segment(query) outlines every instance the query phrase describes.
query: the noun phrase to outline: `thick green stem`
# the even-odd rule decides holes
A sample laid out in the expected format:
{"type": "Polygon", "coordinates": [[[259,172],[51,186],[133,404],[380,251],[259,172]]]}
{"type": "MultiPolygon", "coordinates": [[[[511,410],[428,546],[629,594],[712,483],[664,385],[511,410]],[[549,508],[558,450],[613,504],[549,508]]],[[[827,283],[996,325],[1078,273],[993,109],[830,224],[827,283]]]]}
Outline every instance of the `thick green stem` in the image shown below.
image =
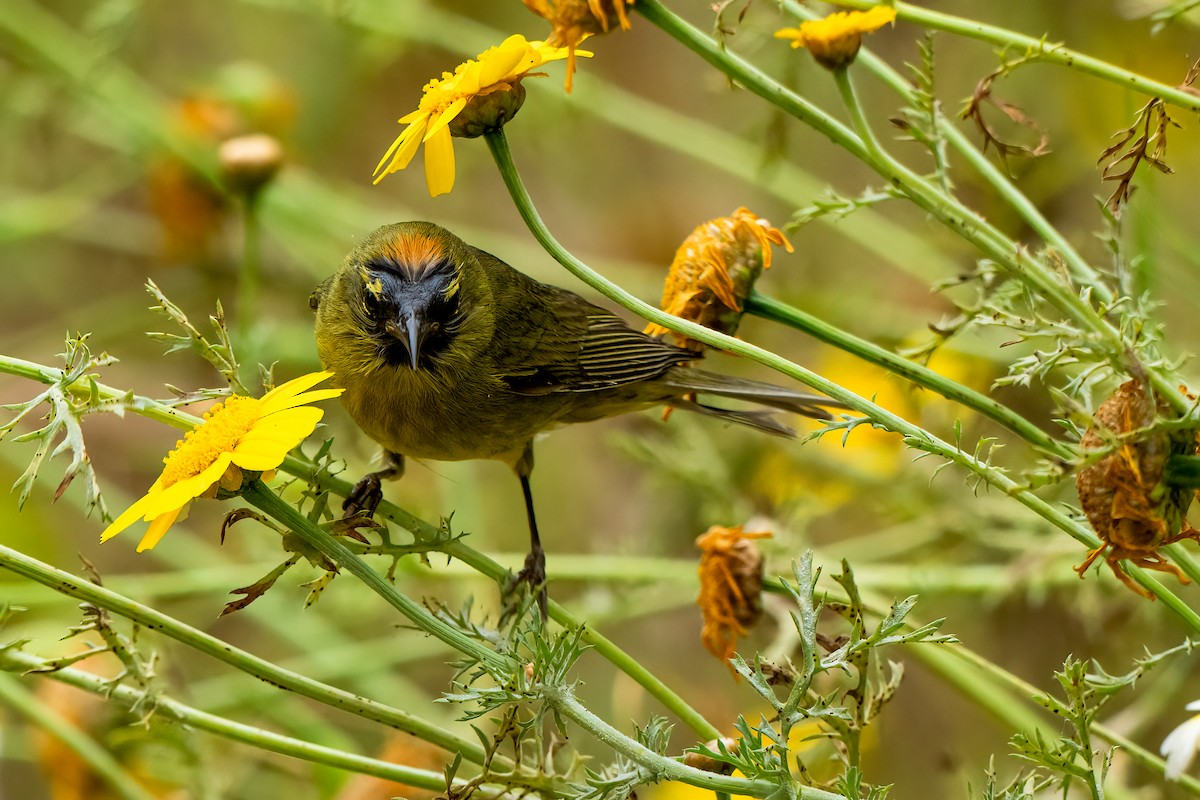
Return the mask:
{"type": "Polygon", "coordinates": [[[1148,78],[1042,38],[1036,38],[991,25],[902,2],[879,3],[872,0],[830,0],[834,5],[861,10],[883,4],[896,9],[898,19],[921,26],[987,42],[1007,50],[1026,51],[1037,54],[1038,60],[1067,67],[1146,95],[1160,98],[1166,102],[1191,112],[1200,112],[1200,98],[1180,86],[1172,86],[1148,78]]]}
{"type": "Polygon", "coordinates": [[[162,613],[98,585],[86,581],[0,544],[0,566],[60,593],[97,606],[158,632],[196,651],[208,655],[256,678],[365,719],[404,731],[450,752],[461,752],[464,758],[476,764],[484,764],[487,755],[476,741],[454,736],[441,726],[406,712],[324,684],[266,661],[162,613]]]}
{"type": "MultiPolygon", "coordinates": [[[[631,295],[584,264],[558,243],[537,212],[513,162],[502,127],[487,134],[485,138],[512,198],[529,229],[550,255],[574,275],[607,297],[648,320],[711,346],[758,362],[823,393],[869,418],[875,426],[900,434],[910,447],[939,456],[977,475],[986,483],[1010,496],[1090,548],[1098,547],[1101,543],[1094,533],[991,465],[873,403],[770,351],[666,313],[631,295]]],[[[1144,570],[1126,562],[1122,562],[1134,580],[1158,597],[1192,629],[1200,632],[1200,616],[1144,570]]]]}
{"type": "MultiPolygon", "coordinates": [[[[155,800],[156,795],[147,790],[122,768],[112,755],[83,731],[63,718],[22,686],[20,682],[11,676],[0,674],[0,705],[6,705],[56,739],[73,752],[120,797],[126,800],[155,800]]],[[[6,667],[2,660],[10,651],[0,650],[0,668],[6,667]]]]}
{"type": "MultiPolygon", "coordinates": [[[[95,694],[130,708],[152,704],[156,718],[168,720],[267,751],[281,754],[307,761],[437,792],[446,790],[446,782],[442,774],[360,756],[303,741],[213,715],[161,695],[151,696],[130,686],[114,685],[107,679],[76,669],[67,668],[45,673],[45,677],[95,694]]],[[[45,667],[45,661],[14,649],[0,650],[0,670],[11,672],[24,672],[45,667]]],[[[142,790],[125,796],[133,800],[149,800],[154,796],[142,790]]],[[[489,787],[483,789],[489,798],[500,794],[505,789],[489,787]]],[[[12,680],[0,675],[0,688],[12,680]]]]}
{"type": "Polygon", "coordinates": [[[1043,452],[1064,461],[1072,461],[1078,455],[1070,445],[1055,439],[1024,417],[989,397],[949,379],[928,368],[842,330],[814,316],[787,304],[753,291],[744,303],[745,312],[801,330],[817,339],[886,369],[890,372],[976,411],[1012,431],[1043,452]]]}
{"type": "MultiPolygon", "coordinates": [[[[549,617],[560,624],[573,630],[584,628],[583,640],[589,647],[630,677],[666,708],[677,716],[703,740],[718,738],[722,733],[660,679],[615,644],[551,599],[548,606],[549,617]]],[[[503,585],[510,572],[490,557],[470,547],[460,539],[447,543],[441,550],[448,556],[462,562],[481,574],[503,585]]],[[[350,483],[317,471],[311,464],[290,457],[283,466],[287,472],[343,497],[352,489],[350,483]]],[[[436,527],[384,499],[375,512],[421,538],[435,538],[439,532],[436,527]]]]}
{"type": "MultiPolygon", "coordinates": [[[[545,687],[542,691],[543,696],[556,712],[576,723],[603,744],[633,760],[652,773],[655,781],[666,780],[678,781],[701,788],[760,798],[780,795],[781,788],[768,781],[727,776],[694,768],[656,753],[615,729],[602,719],[593,714],[576,699],[571,691],[563,687],[545,687]]],[[[798,786],[798,797],[802,800],[846,800],[844,796],[805,786],[798,786]]]]}
{"type": "Polygon", "coordinates": [[[1035,292],[1040,297],[1054,306],[1103,346],[1108,362],[1119,372],[1147,372],[1156,390],[1180,414],[1188,412],[1192,405],[1166,377],[1137,363],[1119,331],[1095,311],[1088,302],[1065,284],[1055,272],[954,197],[925,180],[882,150],[872,150],[864,141],[817,107],[784,87],[751,64],[730,52],[668,10],[657,0],[644,0],[634,7],[646,18],[722,72],[749,90],[823,134],[876,171],[898,190],[1035,292]]]}
{"type": "Polygon", "coordinates": [[[272,517],[339,566],[352,574],[405,616],[417,627],[492,669],[498,671],[515,669],[515,662],[509,657],[501,655],[431,614],[428,610],[397,590],[395,586],[330,534],[318,527],[256,479],[242,489],[243,498],[272,517]]]}
{"type": "MultiPolygon", "coordinates": [[[[664,683],[611,641],[589,626],[584,632],[584,640],[597,653],[621,669],[692,729],[702,741],[717,738],[721,733],[664,683]]],[[[128,410],[151,419],[182,429],[190,429],[200,422],[199,418],[142,396],[132,395],[97,382],[96,391],[101,399],[123,402],[128,410]]],[[[352,488],[349,483],[320,472],[309,462],[289,455],[281,466],[288,473],[343,496],[352,488]]],[[[11,374],[52,385],[62,379],[61,370],[0,354],[0,373],[11,374]]],[[[446,547],[447,554],[464,562],[498,582],[507,578],[507,570],[491,559],[457,540],[446,547]]],[[[379,505],[378,512],[404,528],[430,538],[436,537],[438,528],[385,500],[379,505]]],[[[551,600],[549,615],[562,625],[575,629],[583,627],[582,621],[551,600]]],[[[81,380],[75,389],[84,394],[90,393],[92,387],[81,380]]]]}

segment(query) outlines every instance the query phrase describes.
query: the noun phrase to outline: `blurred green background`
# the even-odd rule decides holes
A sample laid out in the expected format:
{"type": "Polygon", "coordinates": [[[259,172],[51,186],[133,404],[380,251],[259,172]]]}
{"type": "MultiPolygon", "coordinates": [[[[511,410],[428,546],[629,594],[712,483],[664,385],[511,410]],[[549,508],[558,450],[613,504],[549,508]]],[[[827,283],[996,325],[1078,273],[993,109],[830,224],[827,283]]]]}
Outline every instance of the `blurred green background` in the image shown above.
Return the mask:
{"type": "MultiPolygon", "coordinates": [[[[91,346],[121,359],[101,373],[105,383],[155,397],[221,383],[207,363],[144,336],[172,324],[149,310],[149,277],[202,328],[219,299],[237,329],[236,284],[244,246],[241,208],[211,184],[218,141],[239,133],[267,131],[283,143],[287,161],[260,201],[265,284],[251,326],[234,344],[274,364],[279,381],[317,368],[307,296],[357,239],[382,223],[428,218],[536,277],[589,294],[540,250],[522,224],[481,141],[456,141],[458,180],[451,195],[428,198],[419,161],[372,188],[371,173],[426,81],[516,31],[540,39],[549,29],[518,2],[256,0],[203,2],[3,0],[0,10],[0,341],[7,355],[54,365],[65,333],[92,332],[91,346]]],[[[1099,658],[1113,672],[1182,638],[1176,623],[1102,574],[1075,579],[1083,548],[1002,496],[974,491],[956,473],[911,460],[894,437],[860,428],[847,442],[785,443],[675,413],[666,424],[653,412],[560,431],[539,444],[534,480],[554,597],[575,607],[723,728],[761,708],[700,645],[692,540],[712,524],[771,527],[768,570],[781,575],[806,547],[830,570],[847,557],[865,585],[887,597],[920,593],[920,618],[947,617],[945,630],[1010,671],[1047,690],[1066,655],[1099,658]]],[[[579,257],[641,297],[655,301],[676,246],[699,223],[746,205],[779,227],[829,185],[848,196],[873,183],[866,170],[820,137],[758,102],[635,14],[632,30],[594,39],[567,96],[559,64],[527,82],[528,102],[506,131],[525,181],[551,229],[579,257]]],[[[58,477],[51,463],[21,514],[14,495],[0,498],[0,540],[70,571],[87,557],[111,587],[312,676],[452,724],[455,709],[431,702],[448,684],[447,652],[406,630],[352,579],[341,578],[307,611],[300,583],[318,573],[300,566],[245,612],[216,619],[230,589],[250,583],[283,558],[274,535],[244,523],[220,546],[218,524],[230,506],[200,503],[152,554],[134,555],[134,532],[99,547],[100,519],[83,517],[81,486],[50,503],[58,477]]],[[[812,223],[791,234],[795,255],[780,253],[759,289],[887,346],[914,346],[954,307],[930,285],[968,270],[975,255],[913,207],[895,200],[835,223],[812,223]]],[[[1113,132],[1128,126],[1144,98],[1062,68],[1033,64],[996,83],[996,95],[1020,106],[1049,134],[1050,154],[1009,164],[1024,190],[1067,237],[1103,266],[1097,159],[1113,132]]],[[[1009,730],[906,652],[906,681],[872,736],[866,774],[901,798],[959,796],[980,783],[991,753],[1006,775],[1009,730]]],[[[1143,172],[1123,225],[1145,289],[1170,302],[1160,310],[1175,355],[1194,349],[1199,322],[1194,188],[1200,165],[1194,120],[1177,111],[1167,156],[1177,175],[1143,172]]],[[[1066,44],[1173,85],[1183,79],[1200,38],[1187,21],[1154,35],[1134,2],[944,2],[930,5],[1066,44]]],[[[347,798],[346,775],[178,731],[129,755],[164,781],[164,796],[347,798]]],[[[206,709],[369,755],[385,749],[385,731],[300,701],[150,636],[168,692],[206,709]]],[[[527,540],[519,489],[506,467],[493,463],[415,464],[387,496],[429,520],[448,515],[474,546],[518,566],[527,540]]],[[[739,332],[948,437],[956,409],[796,334],[750,319],[739,332]]],[[[178,433],[136,417],[90,416],[85,425],[89,453],[114,513],[149,485],[178,433]]],[[[811,60],[770,36],[790,21],[762,0],[727,10],[728,46],[828,108],[837,107],[833,83],[811,60]]],[[[1110,723],[1153,750],[1196,694],[1195,678],[1181,661],[1159,671],[1117,710],[1110,723]]],[[[24,608],[4,637],[30,636],[37,653],[70,651],[57,641],[78,618],[74,603],[0,572],[0,599],[24,608]]],[[[937,93],[949,117],[998,61],[988,45],[937,34],[937,93]]],[[[29,730],[1,706],[0,797],[50,798],[29,730]]],[[[584,697],[617,726],[659,712],[636,685],[597,658],[583,660],[584,697]]],[[[999,348],[1004,336],[969,334],[950,342],[932,366],[982,390],[1020,350],[999,348]]],[[[405,562],[398,580],[408,594],[495,607],[495,587],[435,558],[432,569],[405,562]]],[[[332,403],[325,420],[350,478],[369,470],[374,448],[332,403]]],[[[897,68],[918,60],[919,29],[902,23],[871,36],[866,44],[897,68]]],[[[960,194],[1006,232],[1027,239],[1014,216],[968,173],[955,173],[960,194]]],[[[890,141],[898,101],[873,79],[858,76],[874,125],[890,141]]],[[[1043,386],[999,396],[1048,428],[1053,406],[1043,386]]],[[[0,445],[0,483],[17,479],[32,454],[32,444],[0,445]]],[[[1124,798],[1154,778],[1118,755],[1111,780],[1124,798]]],[[[767,648],[779,633],[782,604],[768,603],[768,616],[740,649],[767,648]]],[[[680,0],[672,8],[706,30],[715,22],[708,2],[680,0]]],[[[0,376],[0,403],[25,401],[41,388],[0,376]]],[[[707,368],[773,379],[761,369],[714,353],[707,368]]],[[[918,145],[892,140],[895,152],[923,170],[929,165],[918,145]]],[[[1016,442],[996,456],[1013,467],[1029,466],[1030,454],[1016,442]]],[[[966,441],[998,431],[965,415],[966,441]]],[[[441,761],[421,751],[397,756],[436,769],[441,761]]],[[[1045,496],[1075,502],[1069,481],[1045,496]]],[[[1037,136],[996,121],[1005,132],[1032,144],[1037,136]]],[[[674,748],[693,743],[681,729],[674,748]]]]}

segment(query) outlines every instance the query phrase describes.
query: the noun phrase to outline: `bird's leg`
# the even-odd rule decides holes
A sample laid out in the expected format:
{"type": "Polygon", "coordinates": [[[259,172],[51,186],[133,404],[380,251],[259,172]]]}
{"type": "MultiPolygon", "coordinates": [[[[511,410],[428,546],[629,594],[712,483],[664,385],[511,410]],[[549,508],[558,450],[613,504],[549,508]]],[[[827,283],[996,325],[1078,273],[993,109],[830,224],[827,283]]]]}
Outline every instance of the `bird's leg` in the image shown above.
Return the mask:
{"type": "Polygon", "coordinates": [[[543,621],[547,618],[547,608],[548,600],[546,586],[545,555],[541,544],[537,526],[529,477],[533,466],[532,444],[526,446],[525,450],[515,467],[523,492],[530,535],[530,549],[522,569],[511,583],[505,587],[505,595],[511,593],[522,583],[527,584],[536,594],[540,614],[543,621]]]}
{"type": "Polygon", "coordinates": [[[343,502],[344,517],[351,517],[363,510],[372,516],[382,499],[381,481],[385,479],[390,480],[397,479],[403,475],[405,465],[403,455],[384,450],[384,468],[366,475],[356,483],[343,502]]]}

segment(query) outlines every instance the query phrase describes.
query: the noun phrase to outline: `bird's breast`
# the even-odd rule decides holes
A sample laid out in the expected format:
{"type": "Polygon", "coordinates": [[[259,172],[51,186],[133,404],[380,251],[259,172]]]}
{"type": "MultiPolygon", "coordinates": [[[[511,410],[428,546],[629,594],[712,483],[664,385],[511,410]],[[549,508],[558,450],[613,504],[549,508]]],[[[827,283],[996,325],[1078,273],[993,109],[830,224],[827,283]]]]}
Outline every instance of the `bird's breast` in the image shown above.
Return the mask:
{"type": "Polygon", "coordinates": [[[561,401],[556,398],[532,398],[515,395],[498,381],[489,381],[486,370],[472,364],[477,370],[453,371],[413,370],[407,367],[380,369],[370,379],[341,382],[348,389],[340,398],[353,419],[366,434],[388,450],[415,458],[438,460],[496,459],[512,463],[532,438],[554,424],[561,413],[561,401]]]}

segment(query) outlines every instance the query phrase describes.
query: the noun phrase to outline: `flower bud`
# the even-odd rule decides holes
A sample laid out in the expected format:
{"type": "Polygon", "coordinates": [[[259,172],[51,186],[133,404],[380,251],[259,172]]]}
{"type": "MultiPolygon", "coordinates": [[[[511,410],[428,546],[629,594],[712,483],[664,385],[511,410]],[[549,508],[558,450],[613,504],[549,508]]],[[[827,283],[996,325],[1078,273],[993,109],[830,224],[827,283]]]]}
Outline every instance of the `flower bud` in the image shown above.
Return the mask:
{"type": "Polygon", "coordinates": [[[797,28],[784,28],[775,33],[776,38],[792,39],[792,48],[806,47],[818,63],[830,70],[843,69],[854,61],[861,46],[862,35],[876,30],[886,24],[894,22],[896,15],[895,9],[884,6],[876,6],[866,11],[836,12],[822,19],[806,21],[797,28]]]}
{"type": "Polygon", "coordinates": [[[452,136],[464,138],[475,138],[500,128],[515,116],[523,104],[526,96],[526,91],[521,82],[522,78],[518,77],[511,82],[498,83],[488,91],[472,96],[462,111],[449,124],[449,129],[452,136]]]}
{"type": "Polygon", "coordinates": [[[266,134],[250,134],[229,139],[222,143],[218,152],[219,161],[226,184],[235,191],[248,197],[256,195],[275,175],[282,165],[284,158],[283,150],[278,140],[266,134]]]}

